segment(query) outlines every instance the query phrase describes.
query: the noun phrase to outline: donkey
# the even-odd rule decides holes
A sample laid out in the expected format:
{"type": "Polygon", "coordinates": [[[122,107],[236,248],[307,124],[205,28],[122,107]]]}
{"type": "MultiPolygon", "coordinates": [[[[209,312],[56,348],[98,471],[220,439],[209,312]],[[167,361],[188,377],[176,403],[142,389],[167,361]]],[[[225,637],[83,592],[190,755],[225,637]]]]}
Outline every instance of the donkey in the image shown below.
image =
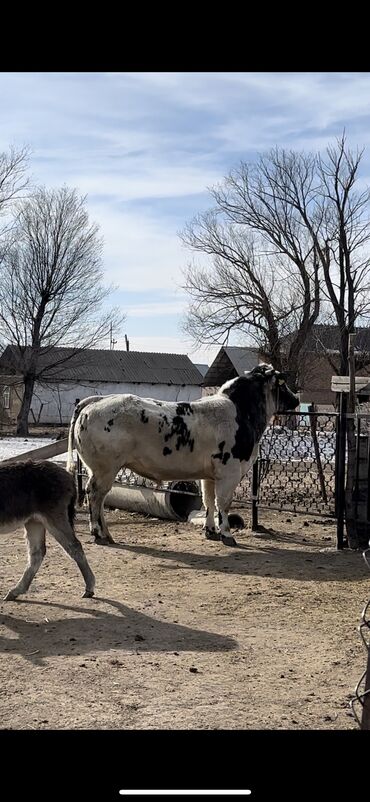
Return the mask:
{"type": "Polygon", "coordinates": [[[23,525],[28,549],[28,564],[23,575],[15,587],[9,590],[4,600],[14,600],[21,594],[26,593],[41,564],[46,552],[45,535],[46,530],[54,537],[69,557],[75,560],[85,580],[85,591],[82,597],[90,597],[94,596],[95,578],[89,565],[80,542],[75,535],[74,528],[76,489],[73,477],[62,467],[52,462],[28,460],[9,465],[5,464],[0,465],[0,533],[11,532],[23,525]]]}

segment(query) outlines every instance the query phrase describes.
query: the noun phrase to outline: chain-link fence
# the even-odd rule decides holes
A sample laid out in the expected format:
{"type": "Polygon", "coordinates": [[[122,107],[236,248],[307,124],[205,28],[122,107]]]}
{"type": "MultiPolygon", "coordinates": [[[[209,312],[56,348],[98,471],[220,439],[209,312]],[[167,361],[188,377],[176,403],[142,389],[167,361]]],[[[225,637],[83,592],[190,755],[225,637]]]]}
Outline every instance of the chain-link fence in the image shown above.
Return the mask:
{"type": "Polygon", "coordinates": [[[335,483],[337,452],[336,448],[338,415],[334,413],[305,413],[281,416],[275,424],[267,428],[260,443],[259,458],[254,473],[255,487],[252,494],[253,476],[249,475],[244,478],[237,489],[235,499],[242,504],[251,502],[251,496],[257,496],[258,506],[282,510],[310,513],[335,517],[335,483]]]}

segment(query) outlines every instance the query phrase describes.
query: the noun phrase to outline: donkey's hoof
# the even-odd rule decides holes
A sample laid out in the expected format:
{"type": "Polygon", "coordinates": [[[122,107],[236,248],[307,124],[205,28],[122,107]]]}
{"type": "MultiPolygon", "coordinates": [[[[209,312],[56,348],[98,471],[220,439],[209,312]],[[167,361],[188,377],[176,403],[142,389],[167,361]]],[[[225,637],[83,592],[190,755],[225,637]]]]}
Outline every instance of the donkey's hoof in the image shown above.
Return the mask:
{"type": "Polygon", "coordinates": [[[222,535],[221,538],[224,545],[231,546],[237,546],[237,543],[234,537],[232,536],[222,535]]]}
{"type": "Polygon", "coordinates": [[[82,596],[82,598],[92,598],[94,595],[94,591],[92,590],[85,590],[85,591],[82,596]]]}
{"type": "Polygon", "coordinates": [[[95,536],[94,542],[99,545],[105,546],[109,545],[108,546],[112,543],[114,543],[114,541],[107,538],[97,537],[95,536]]]}
{"type": "Polygon", "coordinates": [[[12,590],[10,590],[5,596],[3,599],[3,601],[9,601],[16,600],[17,598],[17,594],[12,590]]]}

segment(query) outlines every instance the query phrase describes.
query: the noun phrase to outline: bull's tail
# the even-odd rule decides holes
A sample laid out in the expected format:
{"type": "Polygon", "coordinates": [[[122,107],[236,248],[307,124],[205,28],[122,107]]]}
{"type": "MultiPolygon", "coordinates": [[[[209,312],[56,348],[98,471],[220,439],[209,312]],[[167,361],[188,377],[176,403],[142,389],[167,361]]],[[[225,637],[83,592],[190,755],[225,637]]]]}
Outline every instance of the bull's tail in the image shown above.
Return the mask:
{"type": "Polygon", "coordinates": [[[68,472],[74,475],[75,471],[75,466],[73,458],[74,434],[75,425],[81,411],[84,407],[99,400],[101,400],[102,396],[91,396],[81,400],[76,406],[73,412],[70,424],[68,438],[68,452],[67,463],[66,468],[68,472]]]}

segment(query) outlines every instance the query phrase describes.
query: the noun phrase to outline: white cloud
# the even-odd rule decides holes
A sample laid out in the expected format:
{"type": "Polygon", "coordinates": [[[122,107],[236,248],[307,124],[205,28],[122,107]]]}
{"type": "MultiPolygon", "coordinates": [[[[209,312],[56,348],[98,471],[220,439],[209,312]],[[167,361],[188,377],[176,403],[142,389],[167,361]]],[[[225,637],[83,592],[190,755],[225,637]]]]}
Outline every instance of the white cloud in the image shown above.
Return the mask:
{"type": "MultiPolygon", "coordinates": [[[[34,181],[56,186],[65,183],[87,194],[91,219],[100,223],[105,240],[104,262],[107,280],[118,284],[122,292],[153,292],[153,304],[146,296],[127,305],[127,327],[137,317],[144,324],[163,315],[168,325],[168,337],[145,337],[133,348],[149,350],[191,351],[192,345],[179,336],[170,315],[183,315],[185,303],[179,289],[183,281],[182,270],[193,256],[181,243],[176,232],[208,204],[206,188],[220,181],[241,158],[253,159],[257,152],[277,145],[301,149],[323,149],[339,135],[345,125],[351,147],[370,145],[370,73],[102,73],[0,73],[0,103],[1,107],[0,150],[29,143],[33,149],[32,169],[34,181]]],[[[370,172],[370,153],[366,150],[360,172],[361,188],[370,172]]],[[[210,361],[199,356],[197,361],[210,361]]]]}
{"type": "Polygon", "coordinates": [[[186,265],[189,260],[189,255],[181,243],[175,230],[159,220],[139,212],[120,210],[115,206],[90,203],[91,217],[99,223],[105,240],[104,259],[107,280],[118,285],[120,289],[128,291],[142,291],[154,289],[174,290],[182,284],[181,267],[186,265]]]}
{"type": "Polygon", "coordinates": [[[189,159],[189,164],[182,163],[172,166],[162,163],[161,159],[156,160],[149,160],[143,157],[137,157],[134,165],[127,165],[127,169],[121,168],[119,173],[111,170],[97,171],[93,174],[81,173],[72,173],[69,177],[69,183],[73,186],[77,186],[82,193],[87,193],[92,196],[104,194],[108,197],[125,202],[135,200],[178,197],[201,194],[205,191],[207,186],[213,185],[222,178],[222,173],[215,170],[194,166],[189,159]]]}
{"type": "Polygon", "coordinates": [[[186,299],[178,300],[170,297],[167,301],[162,303],[158,302],[135,304],[126,306],[128,320],[135,318],[159,317],[179,314],[183,314],[186,304],[186,299]]]}

